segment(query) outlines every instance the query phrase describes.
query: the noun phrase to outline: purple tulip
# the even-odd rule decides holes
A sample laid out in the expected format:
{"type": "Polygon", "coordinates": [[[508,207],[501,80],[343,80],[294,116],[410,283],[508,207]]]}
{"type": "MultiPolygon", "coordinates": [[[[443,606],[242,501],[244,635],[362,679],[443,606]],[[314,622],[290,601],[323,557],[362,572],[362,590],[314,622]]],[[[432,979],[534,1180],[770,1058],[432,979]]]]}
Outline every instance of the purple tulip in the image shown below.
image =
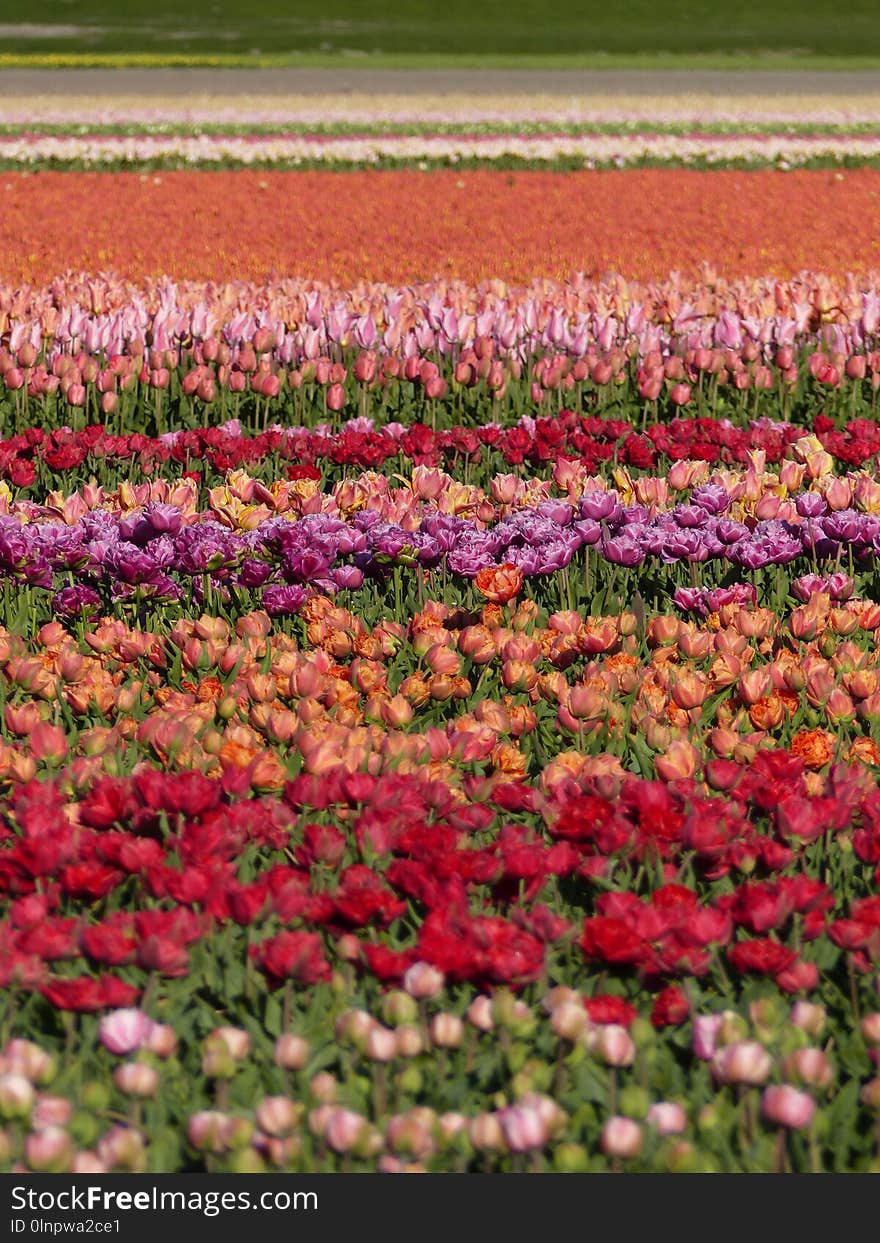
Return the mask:
{"type": "Polygon", "coordinates": [[[635,541],[626,537],[604,539],[602,543],[602,553],[610,562],[628,567],[634,567],[641,564],[644,559],[644,553],[635,541]]]}
{"type": "Polygon", "coordinates": [[[731,498],[725,489],[719,484],[707,483],[696,487],[692,490],[690,499],[691,505],[701,508],[711,515],[719,515],[727,511],[731,503],[731,498]]]}
{"type": "Polygon", "coordinates": [[[806,492],[799,494],[795,501],[795,506],[798,514],[805,518],[814,518],[822,516],[828,512],[827,504],[820,494],[812,492],[806,492]]]}
{"type": "Polygon", "coordinates": [[[52,603],[55,614],[60,617],[67,618],[72,618],[84,613],[94,612],[100,604],[100,595],[93,588],[83,585],[63,588],[54,595],[52,603]]]}
{"type": "Polygon", "coordinates": [[[159,502],[152,502],[144,508],[143,517],[155,534],[175,535],[180,530],[182,523],[182,513],[176,506],[159,502]]]}
{"type": "Polygon", "coordinates": [[[585,492],[580,501],[580,509],[581,515],[598,521],[611,519],[615,516],[615,512],[621,509],[616,491],[597,491],[585,492]]]}
{"type": "Polygon", "coordinates": [[[263,606],[270,616],[279,616],[296,614],[302,606],[308,596],[308,592],[304,587],[296,585],[274,585],[264,589],[262,599],[263,606]]]}

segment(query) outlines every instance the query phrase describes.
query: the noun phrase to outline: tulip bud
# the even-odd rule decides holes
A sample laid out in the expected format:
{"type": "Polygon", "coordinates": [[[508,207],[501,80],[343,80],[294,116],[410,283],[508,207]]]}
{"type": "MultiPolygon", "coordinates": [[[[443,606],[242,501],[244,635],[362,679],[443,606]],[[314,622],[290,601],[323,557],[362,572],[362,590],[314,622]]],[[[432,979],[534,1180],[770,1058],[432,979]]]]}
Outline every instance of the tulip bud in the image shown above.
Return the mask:
{"type": "Polygon", "coordinates": [[[762,1113],[767,1120],[778,1125],[793,1129],[803,1129],[809,1126],[814,1116],[816,1107],[815,1102],[809,1095],[788,1085],[774,1085],[766,1088],[762,1096],[762,1113]]]}
{"type": "Polygon", "coordinates": [[[651,1105],[647,1112],[647,1121],[661,1135],[680,1134],[687,1128],[687,1114],[683,1107],[676,1102],[662,1101],[651,1105]]]}
{"type": "Polygon", "coordinates": [[[500,1124],[508,1150],[514,1152],[524,1152],[542,1149],[548,1142],[550,1137],[548,1125],[538,1109],[522,1100],[500,1111],[497,1117],[500,1124]]]}
{"type": "Polygon", "coordinates": [[[365,1055],[371,1060],[384,1063],[393,1060],[397,1053],[397,1037],[394,1030],[375,1024],[367,1034],[364,1046],[365,1055]]]}
{"type": "Polygon", "coordinates": [[[36,1172],[57,1174],[69,1170],[73,1154],[73,1146],[71,1138],[65,1130],[56,1126],[50,1126],[38,1132],[28,1135],[25,1140],[25,1159],[29,1167],[36,1172]]]}
{"type": "Polygon", "coordinates": [[[287,1070],[301,1070],[307,1065],[310,1054],[310,1047],[307,1041],[301,1037],[286,1032],[277,1038],[274,1048],[274,1060],[276,1065],[287,1070]]]}
{"type": "Polygon", "coordinates": [[[827,1012],[824,1006],[800,1000],[791,1005],[790,1020],[794,1026],[814,1037],[820,1037],[825,1028],[827,1019],[827,1012]]]}
{"type": "Polygon", "coordinates": [[[717,1076],[723,1083],[758,1085],[766,1081],[772,1068],[772,1059],[763,1046],[756,1041],[740,1041],[720,1049],[715,1055],[712,1061],[712,1066],[717,1076]]]}
{"type": "Polygon", "coordinates": [[[880,1045],[880,1012],[873,1012],[864,1016],[861,1023],[861,1031],[864,1038],[869,1044],[880,1045]]]}
{"type": "Polygon", "coordinates": [[[153,1023],[152,1027],[144,1046],[157,1057],[164,1060],[173,1056],[177,1047],[177,1036],[173,1029],[170,1025],[162,1023],[153,1023]]]}
{"type": "Polygon", "coordinates": [[[433,1044],[438,1047],[451,1048],[458,1048],[462,1042],[464,1030],[462,1020],[457,1016],[450,1013],[441,1013],[434,1016],[430,1026],[430,1034],[433,1044]]]}
{"type": "Polygon", "coordinates": [[[148,1040],[154,1025],[153,1020],[141,1011],[136,1009],[121,1009],[110,1012],[99,1021],[98,1033],[100,1042],[112,1053],[123,1056],[134,1052],[145,1044],[148,1040]]]}
{"type": "Polygon", "coordinates": [[[584,1006],[579,1002],[565,1001],[553,1008],[550,1022],[551,1028],[556,1036],[571,1043],[575,1043],[585,1031],[589,1025],[589,1019],[584,1006]]]}
{"type": "Polygon", "coordinates": [[[67,1098],[40,1094],[37,1098],[30,1119],[31,1125],[34,1130],[40,1130],[50,1126],[63,1127],[67,1126],[73,1109],[71,1103],[67,1098]]]}
{"type": "Polygon", "coordinates": [[[55,1059],[48,1052],[32,1041],[18,1038],[9,1041],[3,1052],[3,1058],[9,1070],[23,1075],[34,1084],[43,1086],[51,1082],[57,1071],[55,1059]]]}
{"type": "Polygon", "coordinates": [[[747,1038],[749,1029],[745,1020],[734,1011],[726,1010],[721,1014],[721,1022],[718,1032],[718,1043],[722,1045],[729,1045],[743,1041],[747,1038]]]}
{"type": "Polygon", "coordinates": [[[714,1015],[699,1015],[694,1017],[692,1045],[695,1055],[702,1060],[709,1061],[714,1057],[719,1040],[719,1033],[724,1020],[722,1014],[714,1015]]]}
{"type": "Polygon", "coordinates": [[[97,1156],[109,1169],[118,1168],[133,1172],[142,1172],[146,1163],[146,1152],[143,1136],[133,1128],[126,1126],[114,1126],[97,1143],[97,1156]]]}
{"type": "Polygon", "coordinates": [[[491,998],[485,995],[481,995],[473,999],[467,1011],[467,1020],[480,1031],[487,1032],[493,1030],[495,1023],[493,1015],[491,998]]]}
{"type": "Polygon", "coordinates": [[[159,1077],[155,1068],[145,1063],[135,1061],[124,1063],[116,1067],[113,1073],[114,1082],[121,1092],[134,1097],[151,1097],[155,1095],[158,1088],[159,1077]]]}
{"type": "Polygon", "coordinates": [[[70,1167],[70,1172],[76,1174],[103,1174],[109,1172],[107,1165],[93,1151],[80,1151],[73,1157],[70,1167]]]}
{"type": "Polygon", "coordinates": [[[282,1137],[296,1128],[302,1115],[303,1107],[286,1096],[278,1095],[264,1098],[256,1107],[255,1116],[258,1128],[271,1136],[282,1137]]]}
{"type": "Polygon", "coordinates": [[[418,1008],[413,997],[400,990],[393,990],[384,996],[382,1003],[382,1010],[383,1016],[387,1022],[394,1025],[407,1024],[414,1022],[418,1016],[418,1008]]]}
{"type": "Polygon", "coordinates": [[[625,1158],[637,1157],[641,1149],[643,1136],[641,1126],[632,1119],[618,1115],[608,1119],[601,1132],[600,1144],[605,1156],[625,1158]]]}
{"type": "Polygon", "coordinates": [[[410,996],[419,999],[430,999],[437,996],[443,989],[445,982],[444,974],[428,963],[422,962],[416,962],[409,967],[403,977],[403,987],[410,996]]]}
{"type": "Polygon", "coordinates": [[[202,1071],[207,1077],[217,1079],[231,1079],[235,1075],[237,1067],[228,1047],[221,1037],[214,1035],[205,1038],[202,1049],[202,1071]]]}
{"type": "Polygon", "coordinates": [[[364,1048],[369,1034],[377,1024],[376,1019],[366,1011],[357,1009],[347,1011],[340,1015],[335,1024],[335,1033],[338,1040],[348,1040],[360,1049],[364,1048]]]}
{"type": "Polygon", "coordinates": [[[635,1045],[627,1030],[622,1026],[615,1024],[600,1025],[596,1030],[593,1048],[605,1061],[608,1065],[616,1067],[623,1067],[632,1065],[635,1059],[635,1045]]]}
{"type": "Polygon", "coordinates": [[[205,1110],[191,1115],[187,1124],[187,1136],[191,1145],[199,1151],[219,1155],[229,1150],[228,1142],[230,1117],[218,1111],[205,1110]]]}
{"type": "Polygon", "coordinates": [[[497,1116],[491,1113],[479,1113],[468,1122],[468,1135],[473,1146],[480,1151],[496,1151],[505,1148],[505,1139],[501,1124],[497,1116]]]}
{"type": "Polygon", "coordinates": [[[323,1136],[329,1146],[339,1154],[353,1151],[364,1138],[369,1124],[363,1116],[351,1110],[340,1107],[334,1107],[328,1117],[323,1132],[323,1136]]]}
{"type": "Polygon", "coordinates": [[[833,1068],[826,1054],[820,1048],[808,1047],[794,1050],[783,1061],[782,1068],[785,1078],[795,1082],[813,1086],[826,1087],[830,1085],[833,1079],[833,1068]]]}
{"type": "Polygon", "coordinates": [[[880,1111],[880,1077],[874,1077],[863,1085],[860,1094],[860,1101],[869,1108],[880,1111]]]}
{"type": "Polygon", "coordinates": [[[14,1072],[8,1072],[0,1076],[0,1118],[8,1120],[29,1118],[35,1101],[35,1095],[33,1084],[21,1074],[14,1072]]]}
{"type": "Polygon", "coordinates": [[[216,1028],[211,1035],[222,1040],[228,1049],[231,1057],[237,1062],[243,1061],[248,1055],[250,1048],[250,1036],[246,1030],[229,1026],[216,1028]]]}
{"type": "Polygon", "coordinates": [[[319,1072],[313,1076],[309,1086],[310,1095],[315,1099],[323,1103],[331,1103],[335,1101],[338,1090],[338,1084],[336,1078],[329,1072],[319,1072]]]}

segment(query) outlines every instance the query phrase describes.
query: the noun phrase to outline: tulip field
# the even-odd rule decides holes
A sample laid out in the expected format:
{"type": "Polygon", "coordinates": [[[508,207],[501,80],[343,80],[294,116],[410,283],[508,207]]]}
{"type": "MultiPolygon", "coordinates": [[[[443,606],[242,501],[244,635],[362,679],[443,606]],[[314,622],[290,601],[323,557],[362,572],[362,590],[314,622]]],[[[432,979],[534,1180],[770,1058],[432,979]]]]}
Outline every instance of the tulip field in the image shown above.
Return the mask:
{"type": "MultiPolygon", "coordinates": [[[[40,172],[22,172],[32,137],[0,137],[0,1167],[21,1172],[869,1172],[880,1163],[880,177],[873,167],[777,170],[418,168],[425,134],[403,134],[401,169],[97,171],[131,137],[70,134],[41,137],[40,172]]],[[[247,144],[254,137],[185,135],[181,142],[247,144]]],[[[877,143],[870,122],[833,144],[877,143]]],[[[669,151],[689,128],[670,120],[669,151]]]]}

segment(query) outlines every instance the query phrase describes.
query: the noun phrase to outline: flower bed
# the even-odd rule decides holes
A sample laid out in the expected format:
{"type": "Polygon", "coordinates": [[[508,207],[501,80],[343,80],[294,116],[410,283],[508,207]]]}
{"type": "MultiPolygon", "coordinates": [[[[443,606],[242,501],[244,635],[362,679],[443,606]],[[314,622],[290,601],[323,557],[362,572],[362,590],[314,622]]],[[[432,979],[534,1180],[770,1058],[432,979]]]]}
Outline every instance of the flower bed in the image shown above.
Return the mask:
{"type": "Polygon", "coordinates": [[[0,292],[0,784],[0,1159],[18,1171],[387,1170],[866,1170],[876,1168],[880,982],[880,668],[880,493],[876,479],[880,307],[875,277],[804,275],[797,279],[624,281],[338,288],[300,281],[215,286],[77,278],[0,292]]]}
{"type": "Polygon", "coordinates": [[[127,173],[0,172],[0,236],[6,281],[45,284],[72,269],[98,273],[114,269],[140,280],[171,272],[177,280],[266,280],[282,272],[352,286],[362,281],[408,282],[455,277],[468,281],[532,282],[536,274],[564,281],[577,271],[599,278],[611,271],[650,281],[665,280],[672,270],[697,279],[703,263],[725,278],[768,273],[786,279],[806,268],[836,274],[877,269],[880,246],[874,226],[880,171],[872,168],[793,170],[780,178],[775,171],[622,170],[555,172],[548,171],[438,170],[428,175],[417,169],[327,173],[242,171],[127,173]]]}

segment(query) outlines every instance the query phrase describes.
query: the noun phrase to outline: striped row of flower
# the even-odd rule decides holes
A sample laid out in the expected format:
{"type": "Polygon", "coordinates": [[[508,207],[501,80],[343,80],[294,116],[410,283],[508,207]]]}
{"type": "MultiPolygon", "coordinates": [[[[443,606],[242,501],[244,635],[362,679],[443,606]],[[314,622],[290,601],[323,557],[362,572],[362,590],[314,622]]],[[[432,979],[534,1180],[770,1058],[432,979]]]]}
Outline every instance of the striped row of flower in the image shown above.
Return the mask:
{"type": "Polygon", "coordinates": [[[391,432],[413,422],[485,424],[488,398],[493,425],[515,419],[528,429],[531,414],[573,403],[595,413],[627,415],[633,404],[643,403],[641,421],[686,409],[741,425],[756,421],[762,393],[769,394],[764,416],[801,420],[828,414],[851,422],[875,409],[880,380],[880,299],[874,278],[839,283],[807,274],[787,285],[769,279],[699,288],[680,282],[649,288],[582,281],[518,291],[449,283],[403,288],[380,286],[344,292],[293,281],[272,286],[178,287],[166,281],[142,290],[117,280],[59,282],[48,290],[0,291],[0,396],[16,429],[41,419],[46,423],[113,418],[115,434],[195,425],[209,406],[262,427],[286,417],[301,425],[359,409],[364,430],[379,413],[391,432]]]}
{"type": "MultiPolygon", "coordinates": [[[[434,169],[430,178],[417,168],[338,170],[332,179],[332,212],[326,170],[213,170],[209,178],[199,171],[45,171],[35,178],[26,170],[0,172],[0,240],[7,282],[71,289],[59,274],[87,270],[118,304],[139,294],[97,275],[116,269],[153,290],[163,272],[215,287],[211,302],[233,296],[226,284],[244,280],[314,292],[310,279],[369,300],[367,285],[380,282],[405,290],[433,279],[438,295],[455,279],[485,286],[499,301],[537,291],[540,297],[573,274],[569,315],[581,310],[579,290],[621,301],[620,318],[643,297],[633,287],[637,279],[680,292],[687,289],[710,307],[750,288],[763,303],[754,313],[761,319],[777,311],[776,288],[799,288],[795,273],[829,273],[816,290],[833,295],[819,314],[842,306],[851,319],[852,295],[880,265],[880,244],[874,225],[880,170],[872,168],[793,169],[783,178],[773,169],[740,171],[650,168],[596,171],[511,168],[500,178],[495,169],[434,169]],[[301,278],[290,285],[277,274],[301,278]]],[[[92,305],[85,280],[85,306],[92,305]]]]}
{"type": "Polygon", "coordinates": [[[411,164],[450,165],[512,161],[534,164],[574,162],[585,168],[617,168],[650,165],[790,168],[844,163],[862,165],[880,160],[880,133],[822,132],[803,133],[773,132],[653,132],[649,130],[623,133],[473,132],[407,134],[395,132],[361,133],[193,133],[0,133],[0,166],[97,168],[143,166],[180,167],[296,167],[300,165],[358,166],[411,164]]]}
{"type": "Polygon", "coordinates": [[[809,98],[710,96],[692,92],[677,101],[662,97],[628,95],[624,100],[543,96],[507,96],[498,101],[489,96],[419,96],[417,103],[404,95],[324,95],[317,99],[302,95],[274,101],[238,97],[234,104],[220,94],[204,102],[183,96],[154,100],[143,96],[131,102],[78,96],[61,106],[48,95],[30,97],[25,103],[9,97],[0,101],[0,129],[33,132],[86,133],[125,132],[322,132],[326,130],[357,132],[465,132],[622,131],[648,127],[657,132],[758,133],[762,132],[809,133],[825,130],[847,135],[871,132],[880,124],[880,109],[872,96],[813,95],[809,98]]]}
{"type": "MultiPolygon", "coordinates": [[[[704,463],[676,465],[672,483],[694,485],[685,499],[677,499],[664,480],[619,478],[630,486],[630,504],[614,488],[599,487],[577,466],[556,465],[556,482],[563,496],[550,495],[549,484],[522,485],[511,475],[497,477],[486,494],[437,470],[418,467],[408,486],[393,489],[377,474],[340,482],[325,496],[314,479],[280,481],[268,486],[240,471],[207,492],[205,509],[198,509],[198,488],[191,478],[167,485],[122,486],[113,494],[91,484],[69,498],[54,493],[42,507],[32,501],[10,502],[7,488],[0,520],[0,560],[6,616],[22,604],[12,585],[27,585],[27,605],[51,606],[60,617],[75,617],[115,602],[204,602],[217,593],[223,601],[259,603],[273,615],[296,615],[313,591],[401,590],[429,591],[448,578],[460,594],[484,575],[511,573],[517,593],[525,579],[541,598],[580,603],[594,594],[637,590],[628,571],[651,569],[653,595],[675,592],[682,601],[699,565],[705,566],[704,587],[724,586],[742,574],[789,566],[792,576],[847,570],[872,584],[880,551],[880,490],[872,477],[819,474],[831,461],[816,443],[803,464],[785,463],[778,474],[765,475],[759,451],[747,472],[722,474],[698,484],[709,473],[704,463]],[[800,490],[809,468],[815,487],[800,490]]],[[[787,580],[777,576],[779,599],[787,580]]]]}
{"type": "MultiPolygon", "coordinates": [[[[564,409],[556,415],[522,416],[511,425],[458,426],[436,429],[418,421],[407,427],[394,423],[376,425],[368,416],[345,420],[335,432],[327,422],[310,427],[273,425],[250,435],[238,419],[150,436],[140,433],[116,434],[101,424],[47,431],[34,427],[0,441],[0,477],[19,489],[67,490],[100,474],[102,494],[114,493],[121,485],[131,485],[142,503],[168,497],[156,475],[168,482],[181,477],[209,487],[223,483],[226,472],[242,469],[297,513],[308,512],[321,481],[333,489],[350,468],[396,471],[413,494],[434,500],[444,512],[466,513],[488,503],[527,504],[549,499],[557,488],[575,499],[588,476],[596,488],[606,487],[608,475],[597,474],[604,466],[626,501],[655,504],[710,478],[711,467],[752,467],[760,478],[759,491],[773,492],[812,481],[827,495],[834,473],[856,466],[860,471],[847,473],[849,491],[830,490],[832,506],[843,496],[863,510],[871,508],[870,489],[862,474],[880,453],[880,428],[868,418],[853,419],[839,427],[826,415],[816,415],[810,428],[764,418],[736,427],[729,420],[679,415],[666,423],[644,422],[638,432],[625,419],[583,415],[564,409]],[[466,467],[467,483],[458,485],[447,471],[466,467]],[[769,474],[765,467],[788,463],[783,473],[769,474]],[[505,478],[525,463],[526,474],[505,478]],[[662,478],[641,475],[656,470],[662,478]]],[[[389,480],[375,473],[359,491],[364,504],[384,506],[389,480]]],[[[75,512],[63,494],[50,501],[64,517],[75,512]]],[[[13,493],[2,490],[0,504],[6,511],[13,493]]],[[[323,511],[328,499],[316,502],[323,511]]]]}
{"type": "MultiPolygon", "coordinates": [[[[591,350],[635,349],[639,357],[681,349],[753,350],[753,362],[766,350],[809,344],[845,354],[876,344],[880,327],[880,287],[877,274],[836,279],[821,273],[805,272],[785,282],[773,276],[728,281],[709,274],[699,282],[680,277],[657,283],[631,282],[615,277],[595,282],[579,275],[566,282],[536,281],[529,288],[488,281],[477,286],[443,280],[404,286],[364,284],[347,290],[313,281],[290,279],[267,284],[175,282],[166,277],[140,285],[114,277],[67,276],[44,288],[0,287],[0,341],[14,355],[27,344],[35,353],[24,365],[33,365],[44,346],[50,363],[60,353],[83,349],[93,354],[137,354],[202,345],[202,361],[217,361],[216,351],[245,348],[288,365],[317,360],[332,350],[353,348],[404,359],[433,352],[456,359],[467,348],[478,350],[478,358],[521,357],[558,351],[578,359],[591,350]]],[[[707,358],[700,370],[732,366],[722,358],[707,358]]]]}

